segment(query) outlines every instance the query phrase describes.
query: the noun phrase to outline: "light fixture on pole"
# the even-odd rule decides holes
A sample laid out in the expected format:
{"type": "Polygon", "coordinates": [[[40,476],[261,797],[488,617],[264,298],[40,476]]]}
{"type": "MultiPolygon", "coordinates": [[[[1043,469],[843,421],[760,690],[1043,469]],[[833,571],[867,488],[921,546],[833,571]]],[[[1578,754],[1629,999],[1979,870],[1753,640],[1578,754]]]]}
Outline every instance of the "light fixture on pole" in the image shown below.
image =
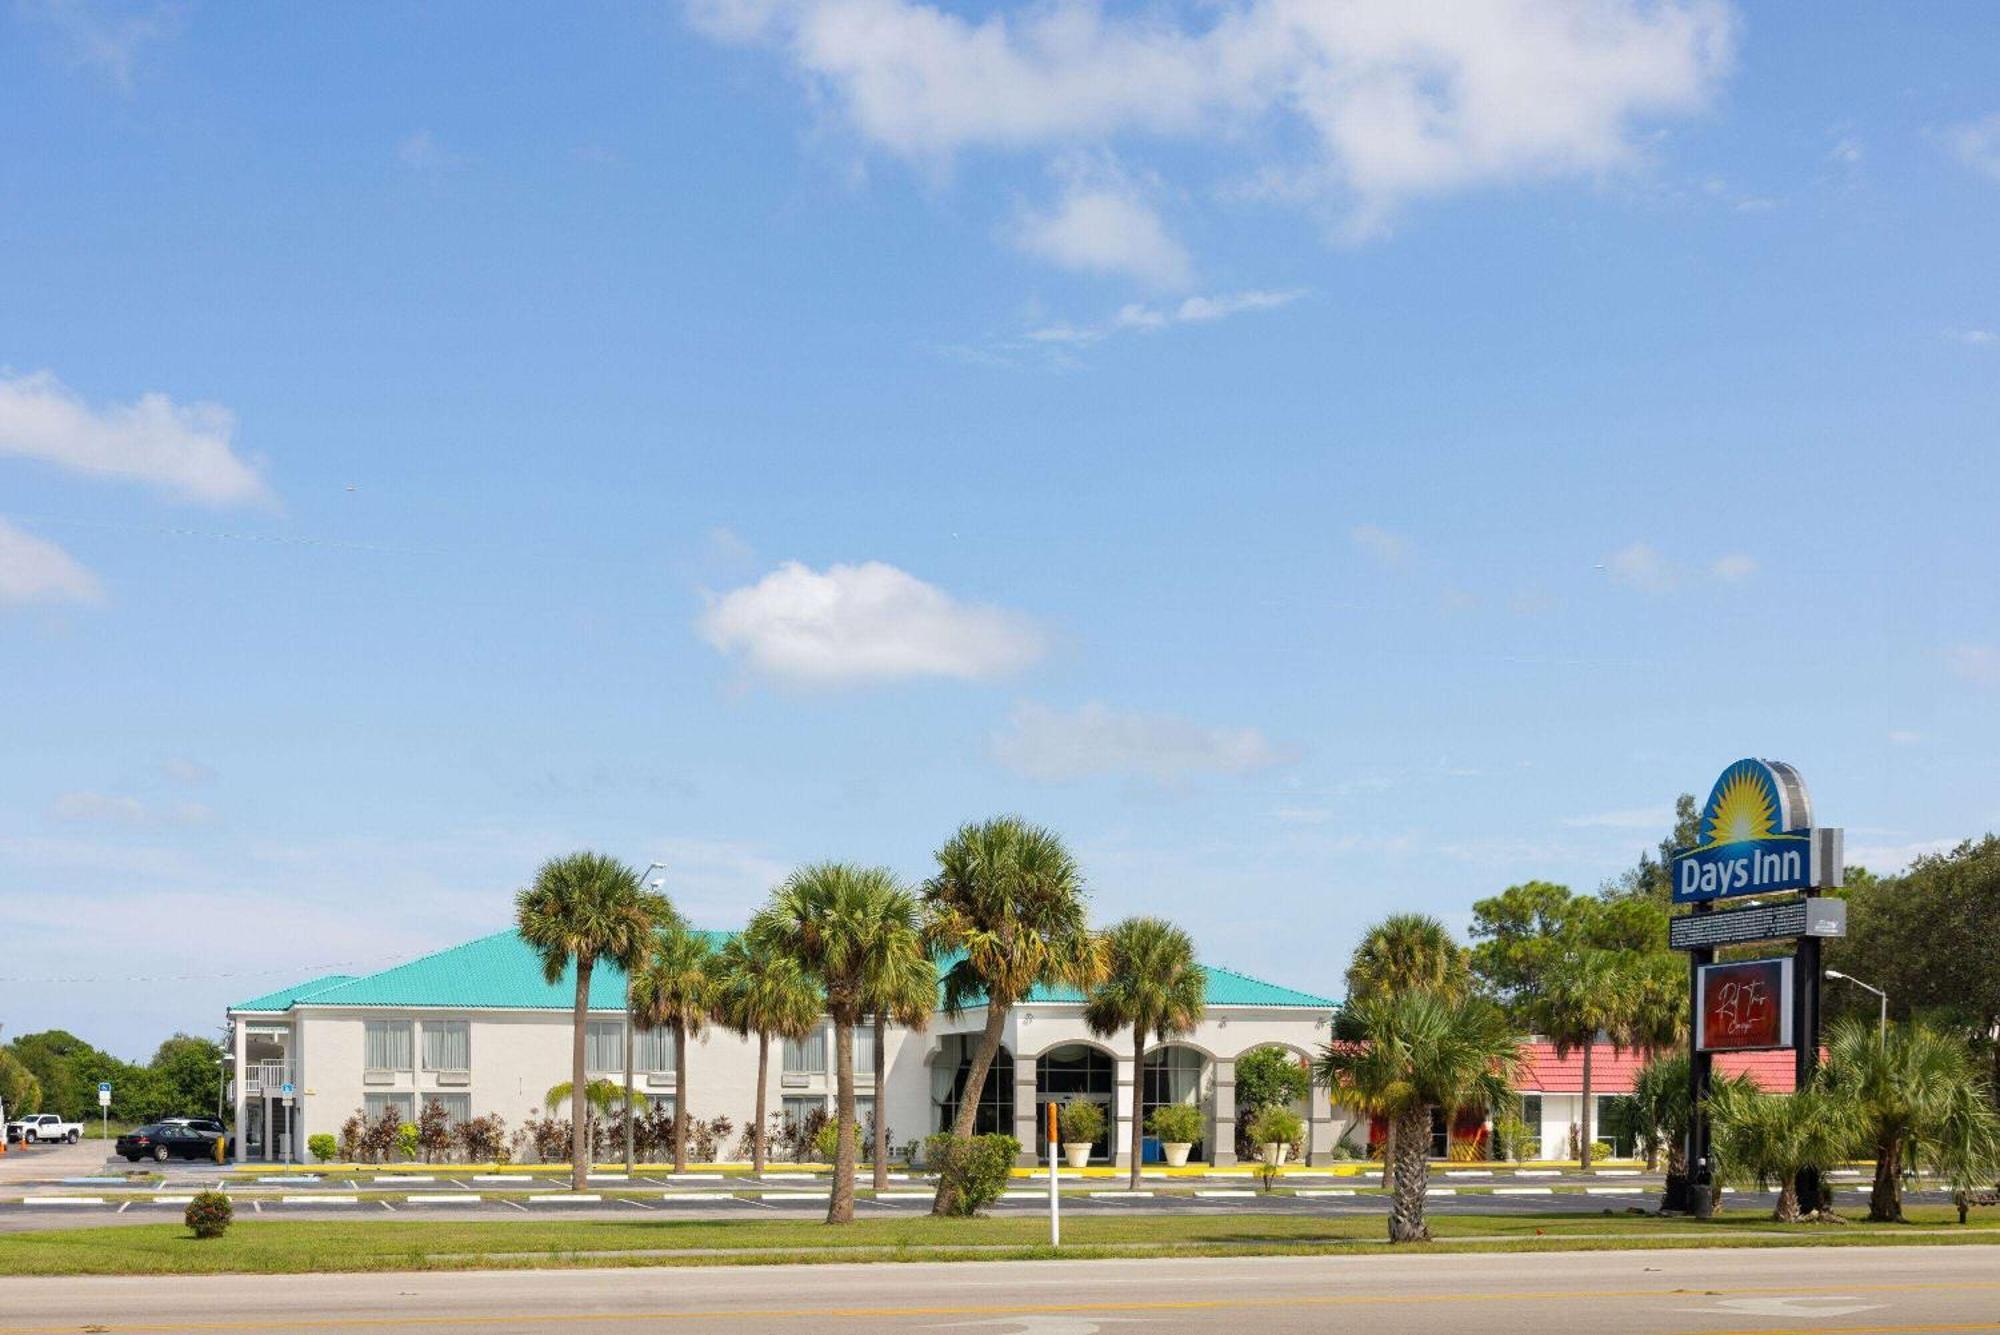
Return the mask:
{"type": "MultiPolygon", "coordinates": [[[[634,1090],[634,1056],[635,1038],[632,1014],[631,970],[625,971],[625,1002],[623,1022],[624,1080],[622,1107],[622,1118],[624,1125],[624,1165],[628,1176],[634,1169],[635,1136],[633,1104],[634,1090]]],[[[666,870],[665,862],[651,861],[640,878],[648,891],[660,891],[664,885],[664,877],[654,874],[666,870]]],[[[577,1107],[578,1094],[572,1097],[572,1110],[577,1107]]]]}
{"type": "Polygon", "coordinates": [[[1824,972],[1826,977],[1846,981],[1876,995],[1879,999],[1880,1015],[1878,1032],[1886,1036],[1888,995],[1884,990],[1835,970],[1828,969],[1824,972]]]}

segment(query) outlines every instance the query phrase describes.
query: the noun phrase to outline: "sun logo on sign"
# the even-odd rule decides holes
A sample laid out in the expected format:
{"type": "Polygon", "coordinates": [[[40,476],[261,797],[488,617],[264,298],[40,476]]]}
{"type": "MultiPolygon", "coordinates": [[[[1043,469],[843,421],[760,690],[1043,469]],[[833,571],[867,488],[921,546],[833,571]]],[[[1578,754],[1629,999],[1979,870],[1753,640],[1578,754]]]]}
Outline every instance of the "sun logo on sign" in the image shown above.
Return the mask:
{"type": "Polygon", "coordinates": [[[1729,776],[1720,786],[1707,814],[1707,845],[1724,845],[1767,839],[1778,833],[1776,826],[1776,807],[1769,787],[1761,775],[1745,765],[1729,776]]]}

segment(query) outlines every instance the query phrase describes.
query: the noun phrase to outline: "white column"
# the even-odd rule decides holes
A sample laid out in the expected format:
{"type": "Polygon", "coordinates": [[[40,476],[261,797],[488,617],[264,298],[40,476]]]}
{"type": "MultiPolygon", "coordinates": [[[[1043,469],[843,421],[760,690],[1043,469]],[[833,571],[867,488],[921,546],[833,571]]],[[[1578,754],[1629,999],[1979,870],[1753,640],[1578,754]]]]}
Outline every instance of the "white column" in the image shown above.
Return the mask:
{"type": "MultiPolygon", "coordinates": [[[[1017,1157],[1017,1166],[1033,1168],[1040,1165],[1036,1150],[1036,1137],[1040,1110],[1037,1105],[1036,1083],[1037,1059],[1016,1057],[1014,1069],[1014,1135],[1021,1147],[1017,1157]]],[[[996,1077],[990,1073],[989,1080],[996,1077]]]]}
{"type": "Polygon", "coordinates": [[[246,1161],[247,1120],[247,1023],[238,1017],[233,1023],[233,1093],[235,1136],[235,1161],[241,1163],[246,1161]]]}
{"type": "Polygon", "coordinates": [[[1122,1056],[1115,1059],[1115,1079],[1111,1125],[1111,1141],[1114,1165],[1123,1168],[1130,1168],[1130,1140],[1133,1119],[1140,1115],[1136,1063],[1132,1057],[1122,1056]]]}
{"type": "Polygon", "coordinates": [[[1215,1115],[1210,1151],[1211,1164],[1218,1166],[1234,1165],[1238,1160],[1235,1151],[1237,1114],[1235,1091],[1235,1062],[1233,1058],[1215,1060],[1214,1066],[1214,1101],[1215,1115]]]}
{"type": "Polygon", "coordinates": [[[1307,1163],[1312,1164],[1323,1164],[1329,1161],[1335,1140],[1330,1091],[1315,1080],[1309,1088],[1308,1107],[1307,1163]]]}

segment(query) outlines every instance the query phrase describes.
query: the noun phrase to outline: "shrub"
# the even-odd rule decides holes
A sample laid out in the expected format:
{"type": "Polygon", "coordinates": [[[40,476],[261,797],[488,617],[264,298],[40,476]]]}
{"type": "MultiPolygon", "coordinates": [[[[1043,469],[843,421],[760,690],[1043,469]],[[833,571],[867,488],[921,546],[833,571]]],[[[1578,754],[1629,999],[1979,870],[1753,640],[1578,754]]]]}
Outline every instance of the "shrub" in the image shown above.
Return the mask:
{"type": "Polygon", "coordinates": [[[413,1123],[401,1123],[395,1131],[394,1144],[397,1153],[404,1161],[413,1161],[417,1153],[421,1134],[418,1126],[413,1123]]]}
{"type": "Polygon", "coordinates": [[[1059,1129],[1063,1143],[1095,1143],[1104,1130],[1105,1118],[1101,1106],[1095,1102],[1083,1099],[1076,1099],[1062,1105],[1059,1116],[1059,1129]]]}
{"type": "Polygon", "coordinates": [[[209,1239],[221,1237],[233,1221],[233,1208],[227,1195],[214,1191],[202,1191],[195,1196],[185,1209],[184,1222],[197,1239],[209,1239]]]}
{"type": "Polygon", "coordinates": [[[771,1152],[775,1157],[787,1158],[795,1162],[802,1162],[812,1155],[821,1131],[829,1121],[829,1115],[824,1108],[811,1108],[803,1118],[796,1118],[780,1113],[772,1114],[774,1130],[768,1141],[771,1152]]]}
{"type": "Polygon", "coordinates": [[[538,1117],[531,1113],[524,1125],[522,1133],[527,1146],[532,1148],[536,1160],[542,1163],[551,1164],[566,1161],[571,1155],[572,1125],[568,1119],[558,1119],[551,1116],[538,1117]]]}
{"type": "MultiPolygon", "coordinates": [[[[725,1115],[704,1122],[689,1116],[689,1153],[693,1160],[703,1162],[714,1162],[734,1127],[732,1120],[725,1115]]],[[[671,1132],[667,1144],[671,1145],[671,1132]]]]}
{"type": "Polygon", "coordinates": [[[962,1217],[975,1215],[999,1197],[1009,1179],[1013,1164],[1020,1151],[1020,1143],[1010,1135],[992,1134],[963,1138],[940,1132],[925,1141],[925,1163],[939,1174],[953,1213],[962,1217]]]}
{"type": "Polygon", "coordinates": [[[362,1139],[363,1153],[377,1163],[386,1162],[396,1146],[401,1123],[398,1110],[392,1105],[385,1108],[373,1122],[367,1123],[362,1139]]]}
{"type": "Polygon", "coordinates": [[[426,1162],[435,1162],[448,1154],[453,1141],[449,1113],[437,1099],[426,1101],[420,1112],[417,1127],[417,1143],[426,1162]]]}
{"type": "MultiPolygon", "coordinates": [[[[815,1138],[813,1152],[818,1161],[830,1164],[834,1162],[837,1154],[836,1124],[835,1120],[825,1120],[815,1138]]],[[[849,1135],[855,1146],[857,1162],[859,1158],[860,1143],[858,1136],[858,1123],[849,1123],[849,1135]]]]}
{"type": "Polygon", "coordinates": [[[364,1114],[359,1109],[343,1123],[339,1136],[339,1155],[346,1162],[358,1162],[361,1158],[366,1137],[367,1125],[364,1114]]]}
{"type": "Polygon", "coordinates": [[[339,1152],[339,1144],[334,1135],[327,1133],[319,1133],[309,1136],[307,1143],[309,1151],[317,1162],[325,1163],[334,1159],[339,1152]]]}
{"type": "Polygon", "coordinates": [[[1158,1107],[1148,1118],[1147,1129],[1164,1144],[1191,1144],[1201,1139],[1204,1128],[1202,1110],[1193,1105],[1176,1103],[1158,1107]]]}
{"type": "Polygon", "coordinates": [[[506,1151],[506,1133],[504,1121],[495,1114],[467,1119],[452,1130],[452,1136],[468,1162],[501,1162],[506,1151]]]}
{"type": "Polygon", "coordinates": [[[1592,1143],[1591,1152],[1593,1160],[1614,1158],[1615,1153],[1612,1143],[1599,1140],[1592,1143]]]}
{"type": "Polygon", "coordinates": [[[1292,1145],[1303,1136],[1304,1125],[1301,1119],[1287,1107],[1277,1104],[1268,1104],[1257,1110],[1250,1121],[1248,1133],[1252,1143],[1260,1146],[1274,1143],[1292,1145]]]}

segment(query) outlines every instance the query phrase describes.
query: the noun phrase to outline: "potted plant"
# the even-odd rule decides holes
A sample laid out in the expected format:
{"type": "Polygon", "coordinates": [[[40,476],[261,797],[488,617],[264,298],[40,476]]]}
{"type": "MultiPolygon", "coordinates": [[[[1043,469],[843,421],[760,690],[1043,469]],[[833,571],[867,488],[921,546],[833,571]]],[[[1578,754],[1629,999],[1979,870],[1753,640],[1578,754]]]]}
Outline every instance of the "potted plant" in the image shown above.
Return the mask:
{"type": "Polygon", "coordinates": [[[1186,1165],[1193,1143],[1202,1135],[1202,1111],[1194,1105],[1176,1103],[1160,1106],[1148,1118],[1148,1130],[1159,1140],[1168,1167],[1181,1167],[1186,1165]]]}
{"type": "Polygon", "coordinates": [[[1284,1163],[1293,1145],[1303,1134],[1303,1121],[1288,1108],[1278,1104],[1268,1104],[1258,1110],[1250,1122],[1249,1133],[1251,1141],[1258,1146],[1263,1162],[1274,1168],[1284,1163]]]}
{"type": "Polygon", "coordinates": [[[1085,1167],[1096,1142],[1103,1132],[1105,1121],[1103,1110],[1097,1103],[1079,1099],[1062,1106],[1059,1115],[1059,1129],[1068,1166],[1074,1169],[1081,1169],[1085,1167]]]}

